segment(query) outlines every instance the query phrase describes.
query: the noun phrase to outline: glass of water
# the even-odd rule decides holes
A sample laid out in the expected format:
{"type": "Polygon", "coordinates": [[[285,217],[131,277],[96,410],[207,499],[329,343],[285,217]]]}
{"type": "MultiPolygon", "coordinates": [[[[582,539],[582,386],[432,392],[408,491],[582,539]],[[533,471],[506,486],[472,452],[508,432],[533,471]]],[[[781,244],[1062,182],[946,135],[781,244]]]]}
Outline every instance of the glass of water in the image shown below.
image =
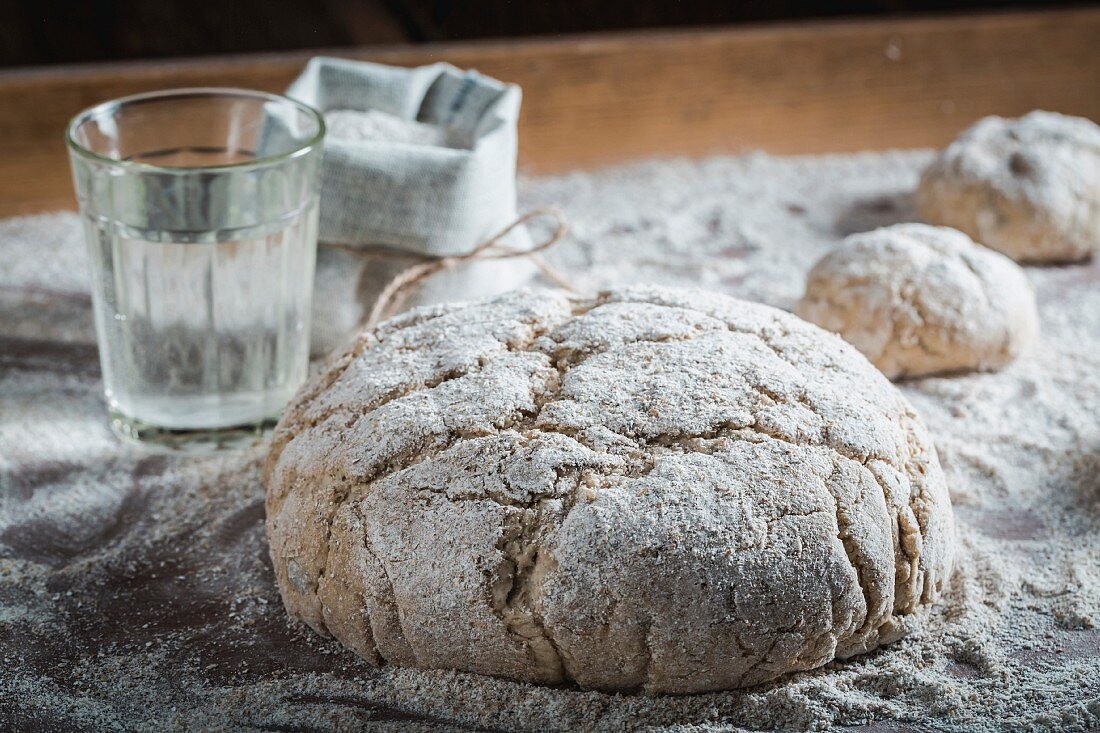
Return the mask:
{"type": "Polygon", "coordinates": [[[318,111],[283,96],[233,89],[182,89],[138,95],[101,104],[74,117],[67,130],[67,141],[92,266],[94,311],[106,399],[113,430],[123,439],[163,449],[200,452],[257,443],[307,375],[318,200],[318,174],[325,128],[318,111]]]}

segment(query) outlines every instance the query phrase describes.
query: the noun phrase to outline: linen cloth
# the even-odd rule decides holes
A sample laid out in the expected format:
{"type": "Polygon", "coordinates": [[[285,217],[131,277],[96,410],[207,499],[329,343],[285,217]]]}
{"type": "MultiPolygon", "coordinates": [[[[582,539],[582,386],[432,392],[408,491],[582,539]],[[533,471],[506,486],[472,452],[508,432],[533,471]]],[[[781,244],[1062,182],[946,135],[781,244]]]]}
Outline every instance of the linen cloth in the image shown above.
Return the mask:
{"type": "Polygon", "coordinates": [[[471,143],[467,149],[374,140],[355,140],[330,136],[325,141],[319,232],[321,241],[345,244],[386,245],[405,251],[437,256],[463,253],[516,218],[516,125],[521,101],[520,87],[442,63],[410,69],[319,56],[311,60],[286,94],[326,113],[335,110],[381,111],[404,119],[449,127],[471,143]]]}

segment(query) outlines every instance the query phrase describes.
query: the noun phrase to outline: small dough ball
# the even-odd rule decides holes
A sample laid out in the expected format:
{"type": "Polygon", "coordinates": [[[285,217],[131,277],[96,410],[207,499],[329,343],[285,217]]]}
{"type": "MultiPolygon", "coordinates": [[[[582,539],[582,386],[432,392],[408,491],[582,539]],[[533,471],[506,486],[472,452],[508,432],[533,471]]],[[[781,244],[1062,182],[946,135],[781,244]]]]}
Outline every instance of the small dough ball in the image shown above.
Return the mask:
{"type": "Polygon", "coordinates": [[[851,236],[812,268],[797,313],[805,319],[838,333],[857,348],[890,379],[967,370],[992,370],[1008,364],[1033,343],[1039,330],[1034,291],[1023,270],[1009,259],[980,246],[955,229],[917,224],[901,224],[851,236]]]}
{"type": "Polygon", "coordinates": [[[917,207],[922,218],[929,223],[954,227],[986,245],[1022,262],[1053,262],[1082,260],[1100,248],[1100,126],[1087,119],[1040,111],[1036,111],[1016,120],[990,116],[979,121],[939,154],[923,174],[917,193],[917,207]]]}

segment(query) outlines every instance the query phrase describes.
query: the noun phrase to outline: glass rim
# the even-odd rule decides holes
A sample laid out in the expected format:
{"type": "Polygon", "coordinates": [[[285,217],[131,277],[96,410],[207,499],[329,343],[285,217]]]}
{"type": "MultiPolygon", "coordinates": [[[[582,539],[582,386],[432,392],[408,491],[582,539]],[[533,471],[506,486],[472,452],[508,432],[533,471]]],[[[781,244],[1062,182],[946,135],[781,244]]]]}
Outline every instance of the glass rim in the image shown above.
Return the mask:
{"type": "Polygon", "coordinates": [[[175,175],[186,175],[264,167],[304,155],[322,143],[326,133],[326,126],[324,118],[320,111],[310,105],[285,95],[233,87],[186,87],[133,94],[105,101],[87,108],[73,116],[67,125],[65,135],[67,147],[76,154],[87,159],[126,169],[175,175]],[[76,140],[75,133],[79,127],[95,117],[128,104],[153,102],[199,97],[234,97],[283,103],[289,103],[315,120],[318,126],[317,132],[308,140],[285,152],[245,161],[213,165],[187,167],[179,166],[163,166],[106,156],[89,149],[76,140]]]}

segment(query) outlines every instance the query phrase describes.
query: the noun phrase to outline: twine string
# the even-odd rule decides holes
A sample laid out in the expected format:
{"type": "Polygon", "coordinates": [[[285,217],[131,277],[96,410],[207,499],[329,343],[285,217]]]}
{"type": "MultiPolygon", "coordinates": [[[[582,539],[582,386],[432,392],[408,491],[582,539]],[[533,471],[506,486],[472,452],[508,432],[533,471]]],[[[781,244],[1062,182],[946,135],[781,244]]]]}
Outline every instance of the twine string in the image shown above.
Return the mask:
{"type": "Polygon", "coordinates": [[[392,316],[424,280],[438,273],[477,261],[503,260],[519,257],[529,257],[543,275],[560,287],[570,292],[576,292],[569,282],[561,273],[538,255],[563,238],[568,230],[566,219],[560,211],[551,207],[532,209],[520,216],[498,233],[479,244],[467,253],[435,257],[426,255],[417,258],[417,263],[398,274],[380,291],[364,323],[368,329],[392,316]],[[517,228],[537,218],[552,218],[556,224],[546,239],[528,248],[519,248],[506,245],[501,241],[517,228]]]}

